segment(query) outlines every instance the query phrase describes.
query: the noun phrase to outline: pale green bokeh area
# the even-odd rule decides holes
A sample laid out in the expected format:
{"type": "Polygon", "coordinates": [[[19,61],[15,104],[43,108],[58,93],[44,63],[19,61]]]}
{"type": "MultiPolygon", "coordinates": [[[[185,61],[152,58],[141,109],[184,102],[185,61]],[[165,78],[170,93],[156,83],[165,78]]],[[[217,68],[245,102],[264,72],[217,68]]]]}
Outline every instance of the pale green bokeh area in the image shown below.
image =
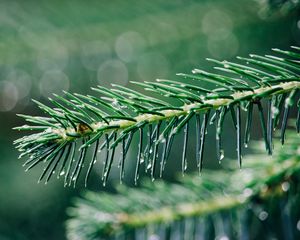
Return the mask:
{"type": "MultiPolygon", "coordinates": [[[[231,59],[238,55],[245,55],[249,53],[268,54],[272,47],[284,48],[299,43],[299,29],[297,25],[297,12],[293,11],[286,15],[278,13],[268,16],[262,14],[260,6],[254,1],[217,0],[213,1],[120,1],[4,1],[0,2],[0,121],[1,125],[0,144],[0,239],[64,239],[64,229],[65,209],[70,203],[70,197],[78,194],[82,188],[82,184],[76,188],[64,188],[62,181],[53,180],[46,186],[36,183],[41,169],[35,169],[26,174],[21,166],[23,162],[17,159],[17,153],[11,142],[22,135],[10,129],[23,123],[16,117],[15,113],[41,114],[29,99],[34,98],[43,101],[53,93],[61,94],[63,89],[84,94],[91,93],[90,87],[98,84],[108,86],[113,83],[128,85],[128,81],[151,81],[158,77],[173,79],[176,72],[187,72],[195,68],[208,68],[213,66],[205,61],[206,57],[221,59],[231,59]]],[[[171,177],[179,167],[180,148],[172,153],[172,161],[179,163],[171,164],[166,175],[171,177]]],[[[208,166],[216,166],[214,147],[208,147],[206,151],[208,166]]],[[[90,186],[94,189],[101,189],[100,179],[95,177],[90,186]]],[[[214,146],[213,133],[209,133],[208,146],[214,146]]],[[[224,132],[229,138],[234,135],[230,128],[224,132]]],[[[226,141],[225,148],[232,148],[232,142],[226,141]]],[[[129,168],[127,176],[131,173],[129,168]]]]}

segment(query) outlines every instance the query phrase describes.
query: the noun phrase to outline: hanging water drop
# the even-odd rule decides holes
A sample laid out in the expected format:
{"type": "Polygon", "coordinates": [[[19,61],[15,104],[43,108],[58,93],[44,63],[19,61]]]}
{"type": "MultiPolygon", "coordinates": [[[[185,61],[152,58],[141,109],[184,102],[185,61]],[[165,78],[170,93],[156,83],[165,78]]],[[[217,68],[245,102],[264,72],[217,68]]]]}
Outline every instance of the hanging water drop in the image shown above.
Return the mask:
{"type": "Polygon", "coordinates": [[[300,221],[299,219],[296,226],[298,231],[300,231],[300,221]]]}
{"type": "Polygon", "coordinates": [[[224,150],[222,148],[220,151],[220,161],[224,158],[225,154],[224,156],[224,150]]]}
{"type": "Polygon", "coordinates": [[[141,154],[140,162],[141,164],[145,162],[144,154],[141,154]]]}
{"type": "Polygon", "coordinates": [[[268,217],[268,213],[265,211],[261,211],[258,216],[261,221],[265,221],[268,217]]]}

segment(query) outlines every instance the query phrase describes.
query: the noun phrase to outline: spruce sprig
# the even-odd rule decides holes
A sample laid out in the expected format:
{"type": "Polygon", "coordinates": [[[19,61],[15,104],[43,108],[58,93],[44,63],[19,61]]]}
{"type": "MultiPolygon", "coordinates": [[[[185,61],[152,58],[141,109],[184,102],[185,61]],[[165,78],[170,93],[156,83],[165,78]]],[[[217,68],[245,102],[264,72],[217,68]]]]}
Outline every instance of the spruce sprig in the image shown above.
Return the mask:
{"type": "MultiPolygon", "coordinates": [[[[198,69],[194,69],[191,74],[179,73],[176,80],[157,79],[153,82],[131,82],[153,93],[150,95],[114,84],[112,89],[99,86],[92,88],[95,92],[95,96],[64,92],[65,96],[54,95],[54,99],[50,97],[51,107],[38,101],[33,100],[48,117],[19,115],[31,124],[14,128],[18,130],[34,131],[38,132],[23,137],[13,142],[21,153],[20,157],[25,156],[29,157],[24,164],[26,171],[41,163],[46,165],[39,179],[47,183],[56,171],[58,177],[64,175],[64,185],[76,184],[84,166],[88,166],[86,172],[85,183],[86,185],[91,171],[99,156],[98,151],[105,151],[104,165],[102,178],[104,186],[115,160],[116,150],[120,146],[122,156],[119,161],[120,179],[124,178],[124,166],[127,154],[134,136],[139,134],[139,148],[136,162],[135,183],[139,177],[140,165],[144,163],[145,167],[153,179],[159,163],[161,176],[169,156],[174,138],[179,132],[184,131],[182,162],[182,171],[185,172],[187,165],[186,151],[189,140],[189,131],[191,119],[196,118],[196,128],[197,136],[196,151],[197,167],[202,171],[206,130],[209,122],[214,122],[216,126],[217,156],[220,161],[223,157],[222,140],[223,120],[229,112],[236,130],[236,135],[238,163],[242,166],[242,145],[249,143],[253,108],[257,105],[261,124],[261,129],[267,152],[272,155],[273,146],[272,141],[274,128],[281,127],[281,142],[284,143],[286,127],[290,109],[296,103],[300,86],[300,58],[299,47],[292,47],[294,51],[285,51],[277,49],[273,49],[278,56],[268,56],[250,55],[250,59],[239,57],[240,63],[208,59],[216,64],[216,71],[212,73],[198,69]],[[245,138],[241,139],[241,110],[247,111],[245,138]],[[269,101],[266,122],[262,100],[269,101]],[[88,151],[92,151],[92,158],[86,164],[88,151]],[[279,126],[281,113],[283,113],[281,126],[279,126]]],[[[297,102],[298,114],[296,125],[298,133],[300,129],[299,102],[297,102]]]]}

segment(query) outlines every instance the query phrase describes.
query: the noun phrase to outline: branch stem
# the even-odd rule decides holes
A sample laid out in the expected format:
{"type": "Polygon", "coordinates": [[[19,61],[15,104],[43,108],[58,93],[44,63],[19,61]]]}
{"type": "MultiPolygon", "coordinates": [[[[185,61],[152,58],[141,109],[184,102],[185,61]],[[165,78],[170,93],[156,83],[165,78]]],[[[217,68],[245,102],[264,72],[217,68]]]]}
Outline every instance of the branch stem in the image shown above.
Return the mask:
{"type": "Polygon", "coordinates": [[[158,111],[161,115],[149,114],[142,114],[135,117],[136,122],[129,120],[124,120],[110,121],[109,124],[102,122],[95,122],[90,125],[93,130],[86,128],[76,132],[72,127],[65,129],[64,128],[58,129],[52,129],[52,131],[62,137],[57,141],[62,141],[66,140],[71,141],[77,138],[71,136],[75,135],[79,133],[82,137],[89,136],[95,134],[104,128],[109,126],[109,128],[105,129],[104,132],[112,131],[114,126],[118,129],[124,129],[132,126],[140,122],[146,122],[150,123],[173,118],[173,117],[186,115],[191,111],[200,112],[208,110],[206,109],[218,108],[222,106],[227,106],[235,102],[240,101],[248,97],[253,99],[253,96],[262,95],[265,93],[271,97],[271,96],[291,91],[295,89],[300,89],[300,79],[295,79],[295,81],[285,82],[275,85],[263,87],[258,88],[252,91],[243,91],[234,93],[225,98],[211,99],[207,100],[203,100],[203,103],[198,103],[186,104],[182,106],[182,110],[164,110],[158,111]],[[269,93],[272,89],[279,89],[276,91],[269,93]]]}

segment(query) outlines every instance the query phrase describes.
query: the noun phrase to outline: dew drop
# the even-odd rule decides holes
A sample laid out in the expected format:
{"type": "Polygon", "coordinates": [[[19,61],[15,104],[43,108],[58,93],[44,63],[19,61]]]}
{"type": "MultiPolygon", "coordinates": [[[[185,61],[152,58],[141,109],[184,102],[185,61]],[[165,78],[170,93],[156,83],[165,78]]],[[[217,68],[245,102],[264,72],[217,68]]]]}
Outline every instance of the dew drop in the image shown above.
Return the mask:
{"type": "Polygon", "coordinates": [[[65,172],[64,170],[62,171],[61,171],[59,175],[62,176],[66,173],[65,172]]]}
{"type": "Polygon", "coordinates": [[[250,188],[245,188],[243,192],[243,194],[246,198],[250,197],[253,193],[253,190],[250,188]]]}
{"type": "Polygon", "coordinates": [[[220,160],[222,160],[223,159],[225,155],[224,154],[224,150],[222,148],[220,151],[220,160]]]}
{"type": "Polygon", "coordinates": [[[268,213],[265,211],[261,211],[258,216],[261,221],[263,221],[267,219],[268,217],[268,213]]]}
{"type": "Polygon", "coordinates": [[[149,239],[150,240],[159,240],[160,239],[158,235],[154,234],[150,236],[149,239]]]}
{"type": "Polygon", "coordinates": [[[288,182],[283,182],[281,185],[283,191],[286,192],[288,191],[290,187],[290,183],[288,182]]]}
{"type": "Polygon", "coordinates": [[[297,225],[297,230],[300,231],[300,220],[298,220],[297,224],[296,227],[297,225]]]}
{"type": "Polygon", "coordinates": [[[224,235],[222,236],[221,236],[217,239],[222,240],[229,240],[228,236],[224,235]]]}
{"type": "Polygon", "coordinates": [[[149,162],[147,166],[148,171],[152,166],[151,162],[149,162]]]}

